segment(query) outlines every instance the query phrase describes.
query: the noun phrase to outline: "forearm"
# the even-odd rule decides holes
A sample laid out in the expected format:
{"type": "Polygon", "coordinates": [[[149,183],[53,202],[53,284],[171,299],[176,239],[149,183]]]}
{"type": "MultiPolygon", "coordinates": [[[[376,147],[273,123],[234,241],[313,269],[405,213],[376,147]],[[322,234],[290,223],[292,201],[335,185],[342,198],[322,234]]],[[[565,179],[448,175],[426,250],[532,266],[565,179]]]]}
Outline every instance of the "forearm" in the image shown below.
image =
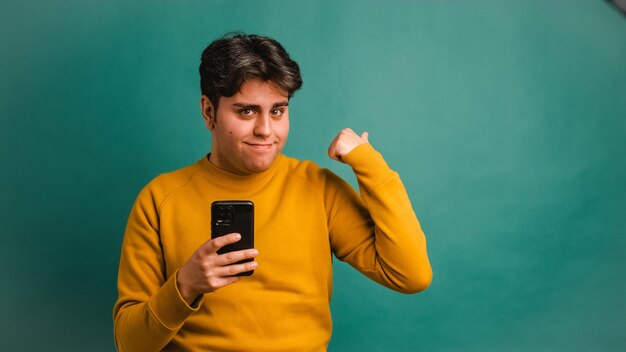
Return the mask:
{"type": "Polygon", "coordinates": [[[432,278],[432,271],[428,260],[425,237],[418,220],[413,210],[407,193],[397,173],[390,169],[380,154],[368,145],[364,145],[345,157],[346,162],[352,167],[358,179],[361,192],[361,198],[374,223],[368,224],[369,238],[363,238],[359,248],[354,251],[354,259],[365,274],[376,281],[395,290],[408,293],[421,291],[428,287],[432,278]]]}
{"type": "Polygon", "coordinates": [[[374,222],[374,234],[375,238],[372,244],[375,260],[374,264],[375,271],[368,275],[376,276],[387,286],[401,292],[410,293],[422,291],[428,287],[432,279],[432,271],[427,254],[425,235],[413,210],[407,194],[399,178],[397,176],[372,192],[362,196],[374,222]]]}
{"type": "Polygon", "coordinates": [[[115,339],[118,351],[160,351],[176,334],[177,330],[170,330],[154,317],[150,310],[148,301],[128,307],[120,313],[114,325],[115,333],[115,339]]]}
{"type": "Polygon", "coordinates": [[[115,340],[119,351],[159,351],[168,344],[186,320],[195,310],[185,303],[176,286],[176,272],[166,277],[162,245],[160,241],[158,215],[155,205],[158,204],[149,188],[143,188],[131,212],[124,237],[118,275],[118,299],[113,310],[115,340]]]}
{"type": "Polygon", "coordinates": [[[197,308],[189,307],[183,300],[176,287],[176,278],[174,274],[149,300],[142,302],[121,304],[116,311],[114,331],[116,343],[119,351],[159,351],[169,343],[187,319],[197,308]]]}

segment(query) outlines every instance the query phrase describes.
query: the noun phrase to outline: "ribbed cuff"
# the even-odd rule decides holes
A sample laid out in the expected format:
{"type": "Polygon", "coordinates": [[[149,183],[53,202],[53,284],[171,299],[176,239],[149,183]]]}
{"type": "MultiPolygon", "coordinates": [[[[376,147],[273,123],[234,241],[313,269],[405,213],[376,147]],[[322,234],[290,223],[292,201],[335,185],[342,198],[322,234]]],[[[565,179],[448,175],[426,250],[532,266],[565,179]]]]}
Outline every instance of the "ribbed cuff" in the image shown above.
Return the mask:
{"type": "Polygon", "coordinates": [[[176,271],[165,283],[155,295],[151,299],[149,303],[150,310],[158,321],[169,330],[175,330],[179,329],[190,315],[197,311],[199,307],[192,308],[185,302],[176,285],[176,278],[178,271],[176,271]]]}
{"type": "Polygon", "coordinates": [[[390,169],[386,162],[380,153],[373,148],[370,144],[363,144],[358,146],[342,158],[347,164],[351,166],[358,180],[362,193],[371,193],[374,189],[383,184],[391,178],[397,175],[394,171],[390,169]]]}

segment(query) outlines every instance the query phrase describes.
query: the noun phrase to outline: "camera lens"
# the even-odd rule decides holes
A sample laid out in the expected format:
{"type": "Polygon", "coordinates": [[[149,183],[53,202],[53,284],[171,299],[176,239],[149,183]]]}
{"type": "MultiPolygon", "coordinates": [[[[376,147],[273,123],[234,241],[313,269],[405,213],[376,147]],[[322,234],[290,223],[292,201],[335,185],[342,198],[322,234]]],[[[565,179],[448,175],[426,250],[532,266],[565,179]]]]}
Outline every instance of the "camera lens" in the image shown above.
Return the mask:
{"type": "Polygon", "coordinates": [[[217,216],[218,222],[224,224],[228,224],[233,220],[234,212],[234,207],[229,205],[223,205],[218,207],[217,212],[217,216]]]}

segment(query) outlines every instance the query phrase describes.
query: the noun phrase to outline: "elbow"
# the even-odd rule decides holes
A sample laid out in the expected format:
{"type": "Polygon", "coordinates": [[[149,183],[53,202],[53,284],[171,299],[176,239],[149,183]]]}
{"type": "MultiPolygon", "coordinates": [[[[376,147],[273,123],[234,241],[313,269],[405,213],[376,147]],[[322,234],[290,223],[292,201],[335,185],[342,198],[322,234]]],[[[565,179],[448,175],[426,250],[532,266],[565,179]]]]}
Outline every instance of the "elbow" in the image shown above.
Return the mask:
{"type": "Polygon", "coordinates": [[[114,321],[114,325],[113,329],[115,346],[116,346],[116,351],[120,352],[123,351],[128,351],[121,338],[121,331],[119,321],[122,314],[122,312],[119,312],[115,318],[114,321]]]}
{"type": "Polygon", "coordinates": [[[403,281],[403,284],[398,287],[397,291],[406,294],[414,294],[425,290],[429,287],[432,282],[433,273],[430,267],[426,270],[419,270],[414,273],[403,281]]]}

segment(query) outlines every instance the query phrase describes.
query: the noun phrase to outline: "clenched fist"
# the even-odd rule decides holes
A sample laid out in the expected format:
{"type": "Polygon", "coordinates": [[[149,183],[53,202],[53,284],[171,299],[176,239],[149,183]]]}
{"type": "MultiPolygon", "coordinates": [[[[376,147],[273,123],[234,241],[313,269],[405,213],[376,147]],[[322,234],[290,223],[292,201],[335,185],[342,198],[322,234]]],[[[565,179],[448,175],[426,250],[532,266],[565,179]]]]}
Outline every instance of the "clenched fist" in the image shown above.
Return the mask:
{"type": "Polygon", "coordinates": [[[331,143],[329,147],[328,152],[329,157],[340,162],[344,162],[342,158],[349,153],[355,148],[360,145],[365,143],[369,144],[368,137],[368,132],[363,132],[360,136],[355,133],[352,129],[346,128],[341,131],[335,138],[331,143]]]}

